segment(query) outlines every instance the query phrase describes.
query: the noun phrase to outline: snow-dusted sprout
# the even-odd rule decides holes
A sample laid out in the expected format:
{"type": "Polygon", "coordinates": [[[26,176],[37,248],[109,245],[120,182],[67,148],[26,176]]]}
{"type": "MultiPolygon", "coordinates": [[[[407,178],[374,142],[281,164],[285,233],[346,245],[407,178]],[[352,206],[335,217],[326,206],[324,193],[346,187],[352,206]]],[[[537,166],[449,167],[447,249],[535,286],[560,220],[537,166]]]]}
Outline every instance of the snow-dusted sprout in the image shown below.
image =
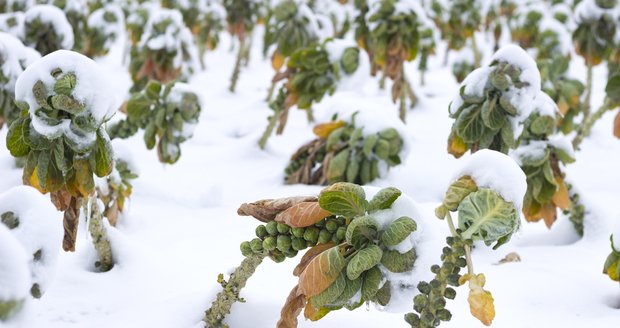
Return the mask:
{"type": "Polygon", "coordinates": [[[556,126],[556,116],[559,112],[553,100],[541,91],[536,100],[533,112],[524,123],[524,130],[520,138],[520,144],[512,155],[520,164],[527,177],[528,188],[524,200],[523,213],[527,221],[537,221],[543,219],[548,228],[552,226],[557,216],[557,209],[565,210],[569,209],[571,203],[569,194],[561,164],[565,165],[575,161],[573,148],[567,136],[557,135],[556,126]]]}
{"type": "Polygon", "coordinates": [[[316,125],[313,130],[317,138],[299,148],[293,156],[285,170],[286,175],[285,179],[287,184],[295,184],[299,183],[324,185],[343,181],[365,185],[380,176],[379,165],[390,167],[401,164],[400,154],[403,147],[403,138],[395,128],[386,128],[376,133],[364,133],[364,125],[356,126],[355,113],[349,122],[338,120],[316,125]]]}
{"type": "Polygon", "coordinates": [[[156,80],[162,83],[167,83],[179,79],[183,81],[201,68],[196,47],[191,33],[183,22],[180,12],[176,10],[166,9],[146,11],[148,18],[139,42],[131,50],[129,69],[134,83],[131,91],[136,92],[142,90],[149,80],[156,80]]]}
{"type": "Polygon", "coordinates": [[[479,149],[488,148],[506,153],[517,145],[516,140],[520,134],[521,123],[528,117],[532,109],[533,103],[540,90],[540,74],[533,59],[522,49],[517,46],[510,45],[501,48],[493,57],[490,65],[479,68],[468,75],[461,85],[459,94],[450,105],[449,109],[450,117],[455,119],[448,141],[448,152],[458,158],[468,150],[474,152],[479,149]]]}
{"type": "Polygon", "coordinates": [[[72,28],[74,37],[74,44],[72,49],[79,51],[83,50],[87,23],[88,13],[87,0],[48,0],[48,3],[59,8],[64,12],[66,17],[72,28]]]}
{"type": "Polygon", "coordinates": [[[266,224],[256,227],[256,238],[242,243],[240,247],[245,259],[226,282],[221,275],[218,280],[224,288],[205,315],[205,321],[209,327],[220,327],[232,304],[238,300],[241,289],[265,257],[270,257],[277,263],[296,256],[299,251],[310,248],[302,258],[293,273],[300,280],[292,290],[283,307],[277,327],[297,327],[297,317],[305,307],[304,316],[313,321],[319,320],[330,312],[345,308],[352,311],[365,303],[374,303],[383,306],[390,304],[393,293],[399,290],[400,281],[393,281],[394,273],[407,274],[413,269],[417,256],[413,240],[417,225],[415,213],[397,209],[393,204],[407,201],[400,198],[402,192],[392,187],[381,189],[368,201],[364,188],[350,183],[337,183],[322,190],[319,197],[297,197],[265,200],[241,205],[237,214],[252,216],[266,224]]]}
{"type": "Polygon", "coordinates": [[[264,47],[265,51],[273,46],[273,52],[271,56],[272,66],[275,71],[275,75],[268,93],[267,101],[271,100],[277,79],[281,69],[285,65],[286,59],[296,51],[314,44],[318,41],[318,37],[317,33],[318,23],[316,17],[307,5],[301,2],[290,0],[282,0],[276,7],[272,9],[265,24],[264,47]]]}
{"type": "MultiPolygon", "coordinates": [[[[359,64],[359,49],[354,46],[343,48],[336,58],[331,58],[325,44],[315,46],[311,46],[295,51],[288,60],[286,70],[276,75],[274,82],[285,81],[276,97],[269,105],[274,112],[269,118],[268,124],[259,142],[259,147],[264,148],[268,140],[277,124],[276,134],[282,134],[286,125],[290,108],[296,105],[300,109],[308,111],[308,120],[312,122],[312,105],[321,101],[324,96],[335,91],[337,81],[342,73],[349,75],[354,73],[357,69],[359,64]]],[[[340,42],[335,40],[328,40],[325,42],[340,42]]]]}
{"type": "Polygon", "coordinates": [[[421,328],[437,327],[443,321],[449,321],[452,315],[446,308],[446,300],[455,298],[457,291],[453,288],[469,283],[470,290],[468,299],[471,313],[485,325],[490,325],[496,314],[491,293],[483,289],[486,281],[484,274],[475,274],[471,253],[473,242],[481,242],[496,249],[508,241],[519,226],[521,201],[525,190],[525,175],[512,159],[498,152],[487,150],[483,150],[471,156],[468,161],[457,175],[457,179],[449,187],[441,204],[435,211],[438,218],[447,222],[452,235],[446,239],[447,245],[443,250],[441,257],[442,265],[434,265],[430,268],[436,277],[429,282],[421,281],[417,287],[420,293],[414,299],[414,313],[405,314],[405,319],[412,327],[421,328]],[[453,221],[451,212],[459,211],[457,224],[453,221]],[[460,269],[467,267],[467,273],[461,276],[460,269]]]}
{"type": "Polygon", "coordinates": [[[472,0],[457,0],[455,1],[450,1],[446,24],[442,31],[442,38],[448,42],[448,48],[452,50],[459,50],[466,46],[467,40],[471,40],[471,45],[474,55],[474,67],[480,67],[482,56],[477,46],[474,34],[480,27],[482,23],[482,19],[481,15],[482,11],[480,1],[472,0]]]}
{"type": "Polygon", "coordinates": [[[111,46],[120,38],[124,36],[124,15],[122,10],[118,5],[110,4],[92,12],[88,19],[84,43],[83,52],[87,56],[92,58],[106,55],[109,51],[111,46]]]}
{"type": "Polygon", "coordinates": [[[35,0],[3,0],[1,1],[0,2],[0,13],[5,13],[22,12],[27,10],[27,9],[35,4],[35,0]]]}
{"type": "Polygon", "coordinates": [[[60,49],[73,49],[74,43],[74,36],[73,29],[62,10],[52,5],[36,5],[26,11],[24,19],[24,44],[37,50],[41,55],[45,55],[60,49]]]}
{"type": "Polygon", "coordinates": [[[36,51],[23,45],[21,41],[13,36],[4,32],[0,32],[0,122],[0,129],[6,122],[9,126],[19,115],[19,112],[14,105],[15,84],[18,77],[28,65],[41,56],[36,51]]]}
{"type": "MultiPolygon", "coordinates": [[[[58,210],[64,211],[64,222],[65,234],[62,247],[67,251],[75,251],[80,206],[91,207],[90,213],[96,214],[97,203],[94,199],[94,176],[104,177],[111,173],[113,165],[113,153],[108,136],[103,125],[114,113],[114,97],[108,90],[109,82],[105,73],[94,61],[75,52],[60,50],[46,56],[34,62],[19,76],[15,88],[16,105],[21,109],[21,116],[11,124],[6,140],[8,149],[14,157],[28,157],[23,172],[23,183],[34,187],[42,193],[50,193],[52,201],[58,210]]],[[[94,240],[100,256],[100,269],[104,271],[109,270],[113,264],[111,256],[104,258],[103,253],[111,254],[109,243],[105,237],[105,231],[99,222],[97,230],[89,229],[92,235],[100,236],[94,240]]]]}
{"type": "Polygon", "coordinates": [[[260,7],[260,2],[256,0],[223,0],[223,4],[226,11],[226,19],[228,32],[239,41],[239,46],[237,56],[230,83],[229,90],[234,93],[240,72],[242,61],[248,62],[249,59],[251,35],[258,19],[260,7]]]}
{"type": "Polygon", "coordinates": [[[151,80],[142,91],[133,94],[125,106],[127,118],[117,123],[109,128],[112,137],[128,138],[134,134],[140,129],[144,129],[144,140],[148,149],[153,149],[156,145],[159,162],[171,164],[175,163],[181,156],[180,144],[190,138],[197,123],[201,108],[198,96],[185,84],[179,82],[166,84],[151,80]]]}

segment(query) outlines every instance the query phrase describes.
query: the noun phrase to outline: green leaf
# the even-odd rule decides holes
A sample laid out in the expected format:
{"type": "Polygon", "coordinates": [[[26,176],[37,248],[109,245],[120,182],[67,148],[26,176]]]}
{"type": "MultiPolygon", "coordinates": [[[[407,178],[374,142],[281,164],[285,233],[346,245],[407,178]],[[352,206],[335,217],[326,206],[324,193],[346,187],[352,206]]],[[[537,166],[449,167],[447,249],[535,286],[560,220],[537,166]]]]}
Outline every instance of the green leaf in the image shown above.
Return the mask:
{"type": "Polygon", "coordinates": [[[94,173],[99,177],[103,177],[108,175],[112,172],[113,166],[113,151],[112,147],[108,138],[104,133],[103,128],[100,128],[97,132],[96,148],[95,153],[95,168],[94,173]]]}
{"type": "Polygon", "coordinates": [[[395,201],[399,198],[402,193],[399,189],[392,187],[388,187],[380,190],[372,199],[369,203],[368,208],[368,212],[372,213],[376,211],[381,210],[389,209],[395,201]]]}
{"type": "Polygon", "coordinates": [[[345,239],[348,244],[353,246],[357,249],[362,248],[367,242],[372,241],[376,237],[377,233],[379,227],[377,223],[372,217],[364,216],[365,217],[354,218],[348,226],[345,235],[345,239]]]}
{"type": "Polygon", "coordinates": [[[377,265],[381,260],[383,252],[379,246],[375,245],[372,245],[360,250],[352,257],[347,266],[346,272],[347,276],[350,280],[354,280],[358,278],[364,272],[377,265]]]}
{"type": "Polygon", "coordinates": [[[451,184],[445,194],[443,203],[446,208],[450,211],[455,211],[458,207],[462,200],[471,193],[476,191],[478,188],[475,181],[469,176],[463,176],[456,181],[451,184]]]}
{"type": "Polygon", "coordinates": [[[319,196],[319,203],[322,208],[332,213],[350,218],[362,215],[366,212],[367,204],[365,193],[362,187],[355,184],[344,182],[336,183],[322,190],[319,196]]]}
{"type": "Polygon", "coordinates": [[[403,216],[394,221],[382,232],[381,237],[381,241],[384,246],[394,246],[400,244],[404,240],[412,233],[417,230],[417,225],[415,221],[409,217],[403,216]]]}
{"type": "Polygon", "coordinates": [[[467,196],[461,203],[458,208],[459,214],[458,213],[459,227],[462,232],[461,236],[465,239],[480,240],[484,241],[486,245],[490,245],[503,237],[509,237],[517,230],[519,223],[519,215],[513,203],[507,202],[496,192],[487,188],[483,188],[467,196]]]}
{"type": "Polygon", "coordinates": [[[496,98],[491,98],[483,103],[481,110],[481,116],[483,121],[487,128],[494,130],[500,129],[505,123],[504,114],[500,106],[497,106],[496,98]]]}
{"type": "Polygon", "coordinates": [[[361,288],[362,284],[362,279],[361,277],[357,279],[351,280],[347,279],[344,271],[341,276],[345,277],[346,282],[346,286],[344,290],[331,304],[338,306],[345,305],[350,303],[351,298],[353,298],[361,288]]]}
{"type": "Polygon", "coordinates": [[[615,104],[620,103],[620,75],[616,74],[609,79],[605,88],[606,95],[612,102],[617,103],[615,104]]]}
{"type": "Polygon", "coordinates": [[[30,152],[30,148],[25,139],[24,140],[24,135],[23,130],[25,126],[30,124],[30,120],[22,117],[13,122],[10,126],[6,139],[6,145],[12,156],[17,157],[21,157],[25,156],[30,152]]]}
{"type": "Polygon", "coordinates": [[[480,116],[480,109],[477,105],[473,105],[464,109],[455,122],[456,129],[458,136],[462,138],[464,142],[469,143],[473,143],[479,140],[483,134],[485,129],[484,124],[480,116]]]}
{"type": "Polygon", "coordinates": [[[547,148],[542,153],[537,151],[535,152],[531,152],[523,153],[520,157],[520,159],[522,166],[528,166],[537,167],[541,166],[546,162],[548,162],[550,152],[547,148]]]}
{"type": "Polygon", "coordinates": [[[378,266],[376,266],[368,270],[367,270],[363,277],[362,287],[361,292],[362,290],[362,299],[366,301],[370,301],[370,300],[374,299],[375,295],[379,289],[381,285],[382,273],[378,266]]]}
{"type": "Polygon", "coordinates": [[[377,292],[375,295],[374,300],[375,301],[379,304],[383,306],[385,306],[389,304],[391,297],[391,284],[389,280],[383,284],[383,285],[377,292]]]}
{"type": "Polygon", "coordinates": [[[327,172],[327,179],[328,183],[340,182],[344,181],[345,177],[346,170],[350,155],[350,149],[348,148],[341,151],[330,160],[327,172]]]}
{"type": "Polygon", "coordinates": [[[381,260],[381,264],[390,271],[396,273],[400,273],[407,272],[413,269],[417,257],[416,254],[415,249],[411,249],[411,250],[402,254],[396,250],[385,250],[381,260]]]}
{"type": "Polygon", "coordinates": [[[539,116],[533,121],[530,127],[531,132],[537,135],[548,135],[552,134],[555,126],[555,121],[552,117],[548,116],[539,116]]]}
{"type": "Polygon", "coordinates": [[[300,275],[299,282],[299,290],[308,297],[311,297],[319,294],[330,286],[338,277],[347,264],[347,261],[341,253],[339,246],[335,246],[322,252],[311,260],[300,275]]]}
{"type": "Polygon", "coordinates": [[[342,294],[346,287],[346,277],[343,271],[334,282],[326,289],[319,294],[311,298],[310,299],[311,305],[317,309],[321,307],[331,303],[335,300],[342,294]]]}
{"type": "Polygon", "coordinates": [[[37,166],[37,176],[39,183],[43,190],[47,190],[47,180],[48,170],[51,158],[49,153],[45,151],[41,151],[39,154],[37,166]]]}

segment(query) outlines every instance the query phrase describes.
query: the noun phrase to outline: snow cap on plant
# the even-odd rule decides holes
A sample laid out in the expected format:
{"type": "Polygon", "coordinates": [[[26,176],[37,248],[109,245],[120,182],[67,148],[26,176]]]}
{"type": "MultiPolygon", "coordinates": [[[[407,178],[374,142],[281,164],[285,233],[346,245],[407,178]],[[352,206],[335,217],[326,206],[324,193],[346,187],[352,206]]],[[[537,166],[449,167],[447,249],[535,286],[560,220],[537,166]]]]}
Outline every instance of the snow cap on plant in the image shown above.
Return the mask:
{"type": "Polygon", "coordinates": [[[26,11],[25,16],[25,34],[24,43],[29,46],[34,48],[44,56],[59,49],[72,49],[74,45],[74,32],[72,27],[62,10],[52,5],[36,5],[26,11]]]}
{"type": "Polygon", "coordinates": [[[28,292],[30,288],[30,274],[28,268],[28,256],[18,241],[13,237],[8,229],[2,224],[0,224],[0,258],[3,258],[0,262],[0,324],[9,321],[19,314],[28,298],[28,292]]]}
{"type": "Polygon", "coordinates": [[[583,0],[575,7],[575,13],[577,28],[573,34],[573,42],[575,47],[575,51],[581,56],[591,65],[597,65],[607,58],[614,47],[614,42],[617,32],[617,18],[619,9],[616,1],[583,0]]]}
{"type": "Polygon", "coordinates": [[[10,123],[19,116],[19,112],[15,110],[14,101],[14,92],[16,80],[25,68],[40,57],[39,53],[32,49],[23,45],[21,41],[12,35],[0,31],[0,124],[1,128],[4,122],[10,123]]]}
{"type": "Polygon", "coordinates": [[[28,265],[32,284],[29,289],[32,296],[39,299],[50,285],[53,278],[59,252],[58,246],[62,239],[63,230],[61,221],[57,220],[58,213],[52,204],[47,199],[34,189],[26,186],[18,186],[0,194],[0,224],[7,227],[29,256],[28,265]]]}
{"type": "Polygon", "coordinates": [[[516,140],[521,133],[522,129],[521,123],[527,118],[532,110],[533,103],[541,88],[540,74],[534,60],[520,47],[513,45],[507,45],[498,50],[493,56],[489,65],[477,69],[470,73],[461,84],[459,95],[453,100],[449,107],[449,115],[455,119],[448,143],[449,152],[458,158],[469,149],[491,148],[505,153],[516,145],[516,140]]]}
{"type": "Polygon", "coordinates": [[[96,10],[88,17],[85,40],[84,53],[90,57],[95,57],[107,54],[113,44],[125,35],[125,22],[124,24],[125,17],[121,7],[115,4],[108,4],[103,7],[96,10]]]}

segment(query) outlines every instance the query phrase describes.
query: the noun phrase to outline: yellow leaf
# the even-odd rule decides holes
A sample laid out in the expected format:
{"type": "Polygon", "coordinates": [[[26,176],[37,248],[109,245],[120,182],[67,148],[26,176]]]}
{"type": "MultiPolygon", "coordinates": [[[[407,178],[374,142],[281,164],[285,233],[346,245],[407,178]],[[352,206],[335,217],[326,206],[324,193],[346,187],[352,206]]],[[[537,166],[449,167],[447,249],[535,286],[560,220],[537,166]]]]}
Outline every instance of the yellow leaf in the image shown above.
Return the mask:
{"type": "Polygon", "coordinates": [[[299,227],[297,228],[307,227],[312,225],[331,215],[331,213],[321,208],[318,202],[302,202],[291,207],[280,213],[275,217],[275,221],[286,224],[292,227],[299,227]]]}
{"type": "Polygon", "coordinates": [[[304,312],[304,317],[309,320],[314,321],[318,321],[330,312],[330,310],[325,307],[320,307],[319,309],[315,309],[311,304],[309,301],[306,305],[304,312]]]}
{"type": "Polygon", "coordinates": [[[469,284],[470,292],[468,299],[471,314],[478,319],[485,325],[490,326],[495,316],[494,301],[490,292],[483,289],[485,282],[485,278],[483,274],[479,274],[477,275],[467,275],[469,284]]]}
{"type": "Polygon", "coordinates": [[[569,105],[564,98],[562,98],[557,102],[558,108],[561,114],[564,115],[568,112],[569,108],[569,105]]]}
{"type": "Polygon", "coordinates": [[[557,183],[559,187],[556,192],[552,197],[552,201],[555,205],[563,210],[566,210],[570,205],[570,199],[568,191],[566,185],[561,177],[556,177],[556,183],[557,183]]]}
{"type": "Polygon", "coordinates": [[[279,72],[284,63],[285,58],[278,52],[280,51],[275,51],[272,56],[272,67],[275,71],[279,72]]]}
{"type": "Polygon", "coordinates": [[[323,139],[327,138],[333,131],[345,125],[344,121],[338,120],[340,121],[335,121],[316,125],[313,129],[314,134],[323,139]]]}
{"type": "Polygon", "coordinates": [[[30,186],[34,187],[35,188],[40,192],[42,193],[46,193],[47,191],[43,188],[40,185],[37,173],[38,169],[36,167],[28,180],[30,186]]]}
{"type": "Polygon", "coordinates": [[[467,150],[467,144],[458,136],[454,133],[450,135],[448,142],[448,153],[452,154],[455,158],[460,158],[467,150]]]}

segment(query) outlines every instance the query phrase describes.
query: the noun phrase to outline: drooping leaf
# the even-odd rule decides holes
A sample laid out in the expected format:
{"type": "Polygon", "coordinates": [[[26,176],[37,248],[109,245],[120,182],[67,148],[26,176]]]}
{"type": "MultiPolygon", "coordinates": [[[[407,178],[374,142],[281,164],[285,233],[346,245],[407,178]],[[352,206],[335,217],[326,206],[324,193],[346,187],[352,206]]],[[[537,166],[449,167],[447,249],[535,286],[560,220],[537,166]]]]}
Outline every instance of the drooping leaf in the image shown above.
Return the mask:
{"type": "Polygon", "coordinates": [[[383,306],[387,306],[389,303],[391,299],[391,283],[388,279],[377,292],[373,300],[379,304],[383,306]]]}
{"type": "Polygon", "coordinates": [[[319,294],[310,298],[310,302],[313,307],[317,309],[331,303],[339,297],[346,288],[346,277],[343,271],[334,282],[326,289],[319,294]]]}
{"type": "Polygon", "coordinates": [[[470,305],[470,313],[485,325],[490,326],[495,316],[494,300],[490,292],[483,289],[486,281],[484,274],[472,275],[467,274],[461,277],[461,285],[466,281],[469,283],[470,292],[468,298],[468,302],[470,305]]]}
{"type": "MultiPolygon", "coordinates": [[[[362,277],[357,278],[359,279],[351,280],[345,277],[346,284],[345,288],[338,298],[335,299],[331,304],[335,306],[339,306],[348,305],[353,297],[360,291],[362,284],[362,277]]],[[[346,276],[344,272],[340,275],[346,276]]]]}
{"type": "Polygon", "coordinates": [[[363,188],[355,184],[343,182],[339,183],[336,183],[322,190],[319,197],[319,203],[323,209],[335,214],[347,217],[353,217],[362,215],[366,212],[367,204],[363,188]]]}
{"type": "Polygon", "coordinates": [[[482,240],[485,244],[490,245],[503,237],[509,237],[518,228],[519,220],[519,216],[515,208],[514,204],[506,201],[496,192],[487,188],[483,188],[470,194],[462,201],[458,208],[458,214],[459,228],[463,231],[462,236],[465,239],[482,240]]]}
{"type": "Polygon", "coordinates": [[[345,235],[345,239],[348,244],[353,246],[358,249],[359,249],[368,242],[373,240],[376,236],[379,227],[377,223],[373,218],[368,216],[356,218],[351,221],[347,228],[345,235]]]}
{"type": "Polygon", "coordinates": [[[381,237],[381,241],[383,245],[388,246],[394,246],[400,243],[412,233],[417,229],[417,225],[415,221],[409,217],[403,216],[389,224],[387,228],[382,232],[381,237]]]}
{"type": "Polygon", "coordinates": [[[380,263],[390,271],[396,273],[401,273],[410,271],[413,267],[417,258],[416,255],[415,249],[412,249],[409,251],[401,254],[401,253],[395,250],[385,250],[380,263]]]}
{"type": "Polygon", "coordinates": [[[327,288],[337,279],[341,272],[345,267],[347,263],[338,246],[335,246],[323,252],[310,261],[310,262],[301,274],[299,278],[299,291],[308,297],[312,297],[319,294],[327,288]]]}
{"type": "Polygon", "coordinates": [[[304,202],[316,202],[317,198],[313,196],[301,196],[297,197],[291,197],[275,199],[267,199],[261,200],[251,203],[245,203],[241,205],[237,211],[237,214],[241,216],[251,216],[262,222],[268,222],[274,220],[277,215],[287,209],[297,204],[304,202]]]}
{"type": "Polygon", "coordinates": [[[297,317],[298,317],[302,310],[306,305],[306,299],[305,295],[298,293],[298,286],[296,285],[290,292],[282,309],[280,318],[276,326],[278,328],[296,328],[298,323],[297,317]]]}
{"type": "Polygon", "coordinates": [[[452,154],[455,158],[459,158],[467,151],[468,147],[466,143],[456,134],[454,130],[453,130],[450,135],[448,141],[448,148],[447,146],[448,153],[452,154]]]}
{"type": "Polygon", "coordinates": [[[476,191],[478,188],[475,181],[469,176],[463,176],[449,186],[449,187],[445,194],[443,203],[449,211],[455,211],[458,207],[462,200],[471,193],[476,191]]]}
{"type": "Polygon", "coordinates": [[[100,128],[97,132],[96,144],[95,157],[95,169],[94,173],[99,177],[104,177],[110,174],[112,171],[114,163],[113,158],[113,150],[110,142],[106,135],[104,135],[104,131],[100,128]]]}
{"type": "Polygon", "coordinates": [[[455,124],[457,135],[466,143],[473,143],[480,139],[483,134],[485,129],[484,124],[480,116],[480,109],[477,105],[473,105],[464,109],[456,120],[455,124]]]}
{"type": "Polygon", "coordinates": [[[347,277],[351,280],[357,279],[362,273],[366,271],[380,263],[383,253],[380,247],[376,245],[371,245],[358,251],[350,260],[347,266],[347,270],[346,271],[347,277]]]}
{"type": "Polygon", "coordinates": [[[363,276],[362,289],[361,288],[362,294],[362,299],[366,301],[370,301],[370,300],[374,299],[375,295],[381,286],[382,273],[378,266],[375,266],[365,272],[363,276]]]}
{"type": "Polygon", "coordinates": [[[390,208],[394,202],[399,198],[402,192],[396,188],[392,187],[388,187],[380,190],[372,199],[369,203],[368,208],[368,212],[372,213],[373,212],[378,210],[382,210],[390,208]]]}
{"type": "Polygon", "coordinates": [[[30,150],[29,146],[24,138],[24,132],[23,134],[24,125],[29,124],[30,120],[25,118],[20,118],[12,123],[7,134],[6,139],[6,145],[12,156],[19,157],[26,156],[30,150]]]}
{"type": "Polygon", "coordinates": [[[73,163],[75,174],[76,186],[81,196],[86,197],[94,190],[94,183],[93,174],[90,169],[89,158],[75,157],[73,163]]]}
{"type": "Polygon", "coordinates": [[[616,106],[620,104],[620,75],[613,75],[608,81],[605,88],[606,96],[609,100],[613,102],[616,106]]]}
{"type": "Polygon", "coordinates": [[[620,112],[619,110],[614,119],[613,135],[618,138],[620,138],[620,112]]]}
{"type": "Polygon", "coordinates": [[[612,252],[607,258],[604,265],[603,272],[605,274],[609,276],[609,278],[615,281],[620,281],[620,253],[613,251],[612,252]]]}
{"type": "Polygon", "coordinates": [[[308,227],[318,222],[331,215],[331,213],[321,208],[318,202],[303,202],[292,206],[280,213],[275,217],[275,221],[287,224],[291,227],[308,227]]]}
{"type": "Polygon", "coordinates": [[[566,185],[561,177],[557,177],[556,182],[559,187],[555,193],[552,198],[553,203],[558,207],[563,210],[567,210],[570,205],[570,197],[566,185]]]}
{"type": "Polygon", "coordinates": [[[345,125],[345,122],[341,120],[337,120],[339,121],[334,121],[326,123],[319,124],[317,125],[313,128],[313,132],[317,137],[325,139],[326,138],[335,130],[345,125]]]}

